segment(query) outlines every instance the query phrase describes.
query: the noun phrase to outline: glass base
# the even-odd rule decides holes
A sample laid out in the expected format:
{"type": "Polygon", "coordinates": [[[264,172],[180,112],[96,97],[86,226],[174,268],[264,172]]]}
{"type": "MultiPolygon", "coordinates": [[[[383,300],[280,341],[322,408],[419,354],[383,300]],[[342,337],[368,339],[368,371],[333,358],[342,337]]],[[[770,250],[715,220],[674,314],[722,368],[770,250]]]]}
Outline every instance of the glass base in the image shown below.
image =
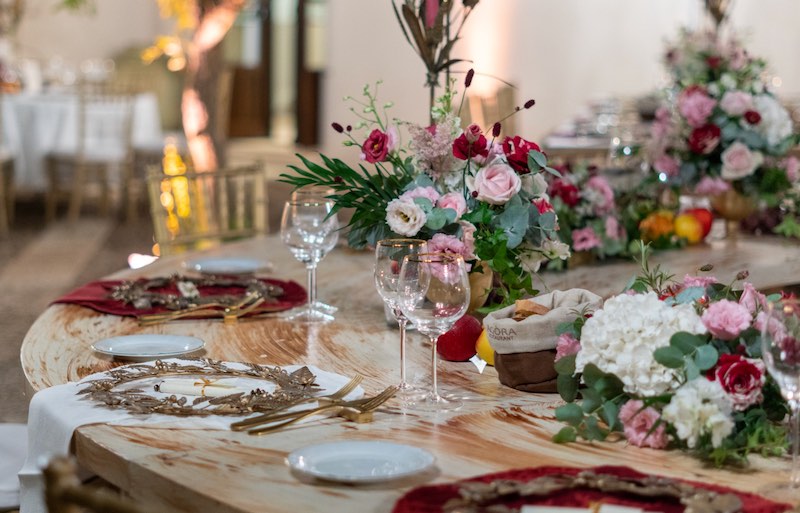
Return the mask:
{"type": "Polygon", "coordinates": [[[296,322],[312,324],[313,323],[322,323],[334,321],[334,316],[317,309],[304,306],[305,307],[296,308],[289,311],[283,316],[284,319],[296,322]]]}
{"type": "Polygon", "coordinates": [[[407,408],[414,411],[435,412],[446,412],[455,411],[463,406],[463,401],[458,398],[448,394],[436,394],[429,392],[424,396],[417,400],[407,404],[407,408]]]}
{"type": "Polygon", "coordinates": [[[326,314],[331,315],[335,314],[338,310],[338,308],[320,301],[316,301],[312,304],[315,310],[326,314]]]}
{"type": "Polygon", "coordinates": [[[774,501],[794,504],[800,497],[800,483],[793,483],[786,481],[787,482],[773,483],[757,490],[757,493],[774,501]]]}

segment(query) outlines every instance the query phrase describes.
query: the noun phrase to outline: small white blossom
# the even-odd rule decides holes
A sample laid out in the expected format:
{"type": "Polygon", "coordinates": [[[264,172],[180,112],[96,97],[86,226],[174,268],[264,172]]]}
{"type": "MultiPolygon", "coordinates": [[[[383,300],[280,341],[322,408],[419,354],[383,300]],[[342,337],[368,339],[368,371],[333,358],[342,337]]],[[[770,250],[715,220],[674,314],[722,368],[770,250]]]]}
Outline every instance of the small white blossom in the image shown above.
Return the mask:
{"type": "Polygon", "coordinates": [[[576,371],[581,372],[588,363],[594,364],[602,371],[616,375],[623,383],[625,392],[639,396],[655,396],[672,390],[677,384],[675,371],[656,362],[653,353],[658,348],[668,346],[671,336],[681,330],[695,334],[706,333],[706,328],[690,303],[672,307],[661,301],[653,291],[646,294],[618,295],[606,301],[604,307],[588,319],[582,330],[581,349],[576,358],[576,371]]]}
{"type": "Polygon", "coordinates": [[[417,204],[412,201],[398,199],[390,201],[386,209],[386,221],[392,231],[398,234],[410,237],[416,235],[423,226],[427,220],[424,210],[417,204]]]}
{"type": "Polygon", "coordinates": [[[732,74],[728,73],[724,73],[720,78],[720,84],[728,90],[736,89],[736,79],[732,74]]]}
{"type": "Polygon", "coordinates": [[[764,136],[771,147],[779,144],[792,134],[792,121],[788,112],[772,95],[757,95],[754,99],[755,110],[761,115],[761,121],[753,128],[764,136]]]}
{"type": "Polygon", "coordinates": [[[733,430],[734,424],[731,418],[732,405],[725,392],[717,381],[710,381],[702,377],[688,382],[675,393],[670,402],[663,410],[661,418],[675,427],[677,436],[686,442],[689,448],[696,447],[700,437],[706,434],[711,434],[712,447],[718,447],[722,442],[733,430]]]}
{"type": "Polygon", "coordinates": [[[525,243],[519,246],[518,260],[522,269],[532,274],[538,272],[542,263],[548,260],[548,258],[540,252],[540,250],[527,243],[525,243]]]}
{"type": "Polygon", "coordinates": [[[543,242],[541,251],[546,258],[552,260],[558,259],[565,260],[570,256],[570,249],[569,245],[560,241],[547,239],[543,242]]]}

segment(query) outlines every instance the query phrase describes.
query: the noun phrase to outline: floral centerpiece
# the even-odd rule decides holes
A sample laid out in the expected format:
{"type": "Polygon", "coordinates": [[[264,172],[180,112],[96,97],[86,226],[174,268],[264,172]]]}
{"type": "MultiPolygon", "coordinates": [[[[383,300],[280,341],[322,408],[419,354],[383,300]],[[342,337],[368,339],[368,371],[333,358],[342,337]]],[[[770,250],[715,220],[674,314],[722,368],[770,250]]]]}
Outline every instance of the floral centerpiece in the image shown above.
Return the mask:
{"type": "MultiPolygon", "coordinates": [[[[615,193],[607,179],[599,174],[596,167],[583,164],[572,167],[567,165],[559,167],[560,177],[550,175],[548,193],[559,220],[559,237],[568,244],[576,252],[587,252],[601,259],[623,253],[627,246],[627,233],[621,221],[615,197],[615,193]]],[[[557,266],[561,261],[553,261],[557,266]]]]}
{"type": "MultiPolygon", "coordinates": [[[[591,440],[603,440],[614,434],[637,446],[661,449],[678,448],[692,451],[716,464],[745,461],[748,454],[779,455],[785,450],[786,432],[781,423],[788,411],[779,389],[767,372],[761,360],[760,331],[765,320],[767,299],[748,282],[742,282],[740,289],[709,276],[687,276],[680,282],[674,281],[657,267],[651,270],[647,263],[647,247],[641,246],[643,273],[626,292],[607,300],[602,309],[590,315],[580,315],[575,322],[560,327],[556,367],[560,394],[569,403],[555,410],[557,418],[569,424],[556,435],[556,442],[574,441],[578,436],[591,440]]],[[[748,273],[741,272],[734,283],[745,280],[748,273]]]]}
{"type": "MultiPolygon", "coordinates": [[[[358,105],[350,110],[361,118],[355,126],[333,123],[333,128],[345,137],[345,145],[358,150],[361,162],[355,169],[345,162],[321,155],[322,164],[299,156],[304,167],[290,166],[296,173],[281,175],[282,180],[295,186],[322,185],[332,189],[335,209],[352,208],[354,213],[349,224],[348,242],[356,248],[375,245],[381,239],[396,237],[414,237],[429,240],[430,251],[461,254],[473,270],[478,271],[477,261],[485,262],[496,275],[495,304],[509,304],[525,294],[536,294],[531,277],[546,260],[568,258],[569,248],[556,237],[557,216],[546,194],[548,184],[542,173],[559,173],[547,165],[547,160],[537,144],[517,136],[500,139],[501,125],[497,122],[487,131],[474,124],[462,129],[451,88],[438,100],[433,113],[434,124],[426,126],[390,119],[387,112],[391,104],[380,106],[376,97],[376,88],[364,87],[362,99],[349,99],[358,105]],[[405,128],[411,138],[406,146],[401,143],[400,128],[405,128]]],[[[515,111],[531,108],[534,103],[531,99],[515,111]]],[[[473,75],[471,70],[463,83],[469,88],[473,75]]]]}
{"type": "Polygon", "coordinates": [[[765,61],[751,57],[737,39],[722,40],[714,33],[699,33],[684,31],[679,41],[667,51],[666,63],[674,78],[672,109],[660,109],[652,129],[651,165],[662,181],[704,195],[720,195],[732,190],[750,197],[758,196],[772,201],[798,177],[790,175],[782,158],[798,140],[793,131],[790,115],[768,88],[763,76],[765,61]]]}

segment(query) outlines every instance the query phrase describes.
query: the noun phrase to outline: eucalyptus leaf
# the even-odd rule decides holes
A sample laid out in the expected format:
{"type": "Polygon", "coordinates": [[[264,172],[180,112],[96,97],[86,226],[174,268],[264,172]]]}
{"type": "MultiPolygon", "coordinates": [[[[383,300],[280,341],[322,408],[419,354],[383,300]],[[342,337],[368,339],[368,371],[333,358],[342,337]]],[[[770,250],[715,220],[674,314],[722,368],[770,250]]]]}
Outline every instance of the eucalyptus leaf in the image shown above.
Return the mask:
{"type": "Polygon", "coordinates": [[[529,160],[531,159],[537,164],[539,168],[546,168],[547,164],[547,159],[545,155],[541,152],[536,150],[531,150],[528,155],[529,160]]]}
{"type": "Polygon", "coordinates": [[[602,404],[601,415],[604,420],[611,430],[615,430],[619,428],[619,421],[618,417],[619,409],[617,405],[610,401],[608,401],[602,404]]]}
{"type": "Polygon", "coordinates": [[[596,381],[605,375],[596,365],[592,364],[588,364],[584,367],[583,374],[583,381],[587,386],[592,387],[596,381]]]}
{"type": "Polygon", "coordinates": [[[583,411],[580,406],[575,403],[569,403],[555,409],[555,413],[556,419],[562,422],[565,422],[571,425],[576,426],[582,422],[584,415],[583,411]]]}
{"type": "Polygon", "coordinates": [[[689,287],[674,296],[677,303],[680,304],[690,303],[699,299],[705,295],[705,287],[689,287]]]}
{"type": "Polygon", "coordinates": [[[554,367],[557,373],[572,376],[575,372],[575,365],[576,355],[568,355],[561,358],[555,362],[554,367]]]}
{"type": "Polygon", "coordinates": [[[577,398],[578,388],[578,383],[577,379],[568,374],[559,374],[557,377],[557,390],[564,401],[571,403],[577,398]]]}
{"type": "Polygon", "coordinates": [[[448,221],[447,216],[443,210],[444,209],[433,209],[427,216],[425,226],[431,230],[437,231],[444,227],[448,221]]]}
{"type": "Polygon", "coordinates": [[[433,203],[427,198],[418,197],[413,200],[415,204],[419,205],[427,214],[433,209],[433,203]]]}
{"type": "Polygon", "coordinates": [[[685,362],[686,379],[689,381],[696,379],[700,377],[700,370],[693,359],[686,359],[685,362]]]}
{"type": "Polygon", "coordinates": [[[569,426],[565,426],[555,435],[554,435],[552,440],[556,443],[567,443],[576,441],[577,437],[577,432],[573,427],[569,426]]]}
{"type": "Polygon", "coordinates": [[[528,211],[529,207],[521,204],[506,206],[506,209],[495,218],[500,228],[505,232],[507,239],[507,247],[510,249],[517,247],[522,241],[528,226],[528,211]]]}
{"type": "Polygon", "coordinates": [[[694,357],[694,362],[700,371],[710,370],[717,362],[719,358],[719,355],[716,349],[710,345],[703,345],[698,347],[694,357]]]}
{"type": "Polygon", "coordinates": [[[694,352],[699,347],[705,343],[704,340],[696,335],[686,332],[678,332],[673,335],[670,340],[670,346],[677,348],[684,355],[688,355],[694,352]]]}
{"type": "Polygon", "coordinates": [[[679,368],[683,366],[685,362],[683,353],[678,348],[671,346],[667,346],[665,347],[661,347],[655,350],[653,354],[656,361],[662,365],[669,368],[679,368]]]}

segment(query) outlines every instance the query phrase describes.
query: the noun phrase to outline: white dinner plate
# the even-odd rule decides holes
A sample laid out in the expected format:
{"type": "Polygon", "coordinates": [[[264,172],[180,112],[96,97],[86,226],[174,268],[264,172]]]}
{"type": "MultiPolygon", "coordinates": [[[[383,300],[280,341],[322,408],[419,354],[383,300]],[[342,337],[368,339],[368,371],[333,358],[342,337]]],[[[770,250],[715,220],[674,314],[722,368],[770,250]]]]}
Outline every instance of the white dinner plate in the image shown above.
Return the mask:
{"type": "Polygon", "coordinates": [[[100,353],[120,358],[133,359],[153,359],[179,356],[194,352],[204,347],[204,341],[195,337],[175,335],[147,334],[136,334],[138,335],[121,336],[104,339],[93,344],[91,348],[100,353]]]}
{"type": "Polygon", "coordinates": [[[298,472],[318,478],[332,481],[354,483],[371,483],[401,478],[424,471],[434,464],[435,458],[430,452],[413,446],[380,441],[347,441],[325,443],[308,446],[294,451],[287,456],[286,461],[291,468],[298,472]]]}
{"type": "Polygon", "coordinates": [[[251,274],[268,271],[273,267],[268,261],[255,258],[233,257],[221,257],[213,258],[209,257],[190,260],[185,263],[186,268],[202,274],[213,275],[236,275],[251,274]]]}

